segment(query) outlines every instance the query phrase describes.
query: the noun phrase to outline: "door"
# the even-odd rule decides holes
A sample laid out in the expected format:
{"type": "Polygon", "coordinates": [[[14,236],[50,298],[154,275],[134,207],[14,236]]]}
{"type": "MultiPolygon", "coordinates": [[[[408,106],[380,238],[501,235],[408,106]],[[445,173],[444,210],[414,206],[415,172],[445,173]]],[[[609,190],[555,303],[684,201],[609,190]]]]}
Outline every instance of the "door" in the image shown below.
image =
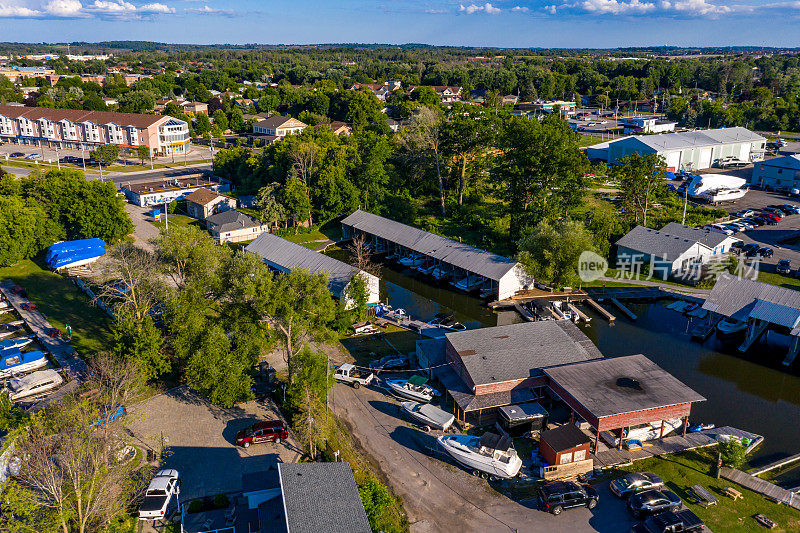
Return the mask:
{"type": "Polygon", "coordinates": [[[256,430],[253,435],[253,439],[252,439],[254,443],[258,443],[263,442],[264,435],[263,434],[263,430],[256,430]]]}
{"type": "Polygon", "coordinates": [[[564,507],[575,507],[583,504],[583,494],[576,492],[572,492],[564,495],[564,507]]]}
{"type": "Polygon", "coordinates": [[[700,153],[698,165],[698,169],[705,169],[711,167],[712,153],[713,148],[701,148],[700,153]]]}
{"type": "Polygon", "coordinates": [[[744,144],[740,146],[739,156],[738,159],[744,162],[749,162],[750,160],[750,145],[748,144],[744,144]]]}
{"type": "Polygon", "coordinates": [[[672,171],[679,170],[680,166],[681,152],[671,152],[666,155],[666,166],[672,171]]]}

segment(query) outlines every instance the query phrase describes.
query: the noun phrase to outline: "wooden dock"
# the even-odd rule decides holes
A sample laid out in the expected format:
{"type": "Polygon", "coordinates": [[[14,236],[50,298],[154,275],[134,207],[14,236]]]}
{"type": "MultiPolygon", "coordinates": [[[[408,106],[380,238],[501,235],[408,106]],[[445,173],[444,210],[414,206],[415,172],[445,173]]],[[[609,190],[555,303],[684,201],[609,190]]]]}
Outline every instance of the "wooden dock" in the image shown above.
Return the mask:
{"type": "Polygon", "coordinates": [[[610,299],[611,302],[625,315],[631,320],[634,321],[639,317],[635,314],[618,300],[616,297],[610,299]]]}
{"type": "Polygon", "coordinates": [[[587,323],[591,321],[591,318],[582,311],[575,305],[569,302],[568,306],[570,310],[574,313],[582,320],[587,323]]]}
{"type": "Polygon", "coordinates": [[[594,300],[591,298],[586,298],[585,302],[608,321],[612,323],[616,320],[616,317],[594,300]]]}
{"type": "Polygon", "coordinates": [[[757,476],[769,471],[786,466],[795,462],[800,461],[800,453],[799,453],[774,462],[759,468],[752,470],[748,472],[750,475],[757,476]]]}
{"type": "Polygon", "coordinates": [[[723,466],[720,470],[721,477],[730,481],[734,482],[760,494],[784,504],[788,505],[796,509],[800,509],[800,495],[788,490],[777,486],[772,483],[736,469],[723,466]]]}
{"type": "Polygon", "coordinates": [[[518,303],[527,303],[539,299],[550,301],[580,302],[588,298],[588,294],[582,290],[578,290],[569,292],[557,291],[551,291],[535,288],[521,291],[511,297],[506,299],[489,302],[487,306],[492,309],[512,308],[518,303]]]}
{"type": "Polygon", "coordinates": [[[385,314],[379,317],[379,318],[393,325],[419,334],[431,338],[441,338],[447,333],[454,330],[445,329],[405,316],[399,316],[391,314],[385,314]]]}

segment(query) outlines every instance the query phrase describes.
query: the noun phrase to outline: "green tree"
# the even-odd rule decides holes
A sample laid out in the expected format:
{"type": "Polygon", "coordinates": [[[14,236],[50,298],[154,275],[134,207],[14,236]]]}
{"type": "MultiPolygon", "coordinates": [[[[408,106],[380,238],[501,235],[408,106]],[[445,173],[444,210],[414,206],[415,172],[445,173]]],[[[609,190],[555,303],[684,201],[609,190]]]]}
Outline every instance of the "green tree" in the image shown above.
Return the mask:
{"type": "Polygon", "coordinates": [[[363,320],[365,316],[366,310],[368,303],[368,291],[367,282],[363,276],[359,275],[355,275],[347,286],[345,294],[345,307],[353,311],[357,320],[363,320]]]}
{"type": "Polygon", "coordinates": [[[746,462],[746,448],[740,440],[736,438],[731,438],[726,441],[721,442],[719,445],[719,451],[722,456],[723,464],[727,465],[733,468],[739,468],[746,462]]]}
{"type": "Polygon", "coordinates": [[[155,325],[151,316],[147,315],[138,319],[131,310],[123,306],[118,306],[115,311],[115,319],[112,329],[115,343],[112,352],[119,358],[135,361],[139,370],[146,380],[154,379],[169,371],[171,366],[168,358],[162,347],[163,341],[161,333],[155,325]]]}
{"type": "Polygon", "coordinates": [[[282,189],[282,203],[285,207],[288,215],[291,216],[296,224],[309,220],[311,216],[311,202],[308,195],[308,188],[297,177],[293,175],[288,180],[282,189]]]}
{"type": "Polygon", "coordinates": [[[433,158],[438,184],[441,214],[445,216],[445,194],[440,161],[443,120],[440,110],[422,106],[415,111],[411,118],[409,126],[403,132],[400,138],[402,143],[409,152],[429,152],[433,158]]]}
{"type": "Polygon", "coordinates": [[[422,105],[432,108],[438,108],[441,104],[441,99],[433,88],[428,86],[419,86],[411,94],[412,98],[417,101],[422,105]]]}
{"type": "Polygon", "coordinates": [[[146,145],[141,145],[137,147],[137,154],[139,158],[142,165],[150,159],[150,148],[146,145]]]}
{"type": "Polygon", "coordinates": [[[517,245],[520,251],[518,257],[528,273],[535,278],[547,280],[558,287],[579,285],[580,281],[578,274],[579,258],[583,251],[596,251],[593,237],[581,222],[573,221],[565,221],[553,226],[546,221],[542,221],[525,234],[517,245]]]}
{"type": "Polygon", "coordinates": [[[664,174],[663,169],[666,164],[663,158],[656,154],[647,154],[643,156],[637,153],[625,157],[620,161],[621,165],[614,169],[614,173],[619,182],[623,199],[623,204],[627,212],[633,212],[637,224],[641,221],[642,225],[647,226],[648,215],[653,199],[663,187],[664,174]]]}
{"type": "Polygon", "coordinates": [[[387,487],[375,478],[371,476],[367,481],[358,487],[359,493],[371,527],[375,531],[380,531],[385,530],[385,526],[383,522],[385,513],[393,503],[393,499],[387,487]]]}
{"type": "Polygon", "coordinates": [[[195,122],[194,127],[197,134],[202,135],[207,133],[211,131],[211,123],[209,118],[205,113],[200,113],[195,116],[195,122]]]}
{"type": "Polygon", "coordinates": [[[281,194],[279,183],[270,183],[258,190],[257,199],[258,211],[261,219],[273,223],[274,226],[277,226],[279,222],[285,220],[286,216],[286,210],[279,200],[281,194]]]}
{"type": "Polygon", "coordinates": [[[240,108],[237,107],[232,110],[229,122],[229,126],[232,131],[236,132],[240,132],[243,130],[245,123],[243,113],[240,108]]]}
{"type": "Polygon", "coordinates": [[[257,361],[241,356],[220,324],[210,323],[208,328],[203,333],[197,344],[197,348],[190,356],[186,371],[187,384],[215,404],[230,408],[237,403],[252,399],[252,380],[247,372],[257,361]]]}
{"type": "Polygon", "coordinates": [[[155,96],[152,92],[144,90],[132,91],[126,93],[119,98],[119,109],[124,112],[144,114],[145,113],[152,112],[155,106],[155,96]]]}
{"type": "Polygon", "coordinates": [[[32,198],[25,199],[15,196],[0,196],[0,265],[7,266],[32,257],[64,235],[64,230],[54,221],[49,217],[43,206],[32,198]]]}
{"type": "Polygon", "coordinates": [[[465,185],[467,181],[467,171],[470,161],[491,147],[493,143],[493,133],[497,128],[498,124],[494,117],[489,116],[480,108],[463,104],[455,104],[450,111],[448,119],[443,125],[442,138],[443,152],[457,160],[459,169],[458,174],[458,205],[462,206],[465,185]]]}
{"type": "Polygon", "coordinates": [[[97,147],[94,152],[94,158],[107,167],[108,166],[116,161],[119,157],[119,146],[112,144],[105,144],[97,147]]]}
{"type": "Polygon", "coordinates": [[[217,109],[212,115],[214,125],[222,132],[224,132],[229,129],[228,119],[225,114],[221,109],[217,109]]]}

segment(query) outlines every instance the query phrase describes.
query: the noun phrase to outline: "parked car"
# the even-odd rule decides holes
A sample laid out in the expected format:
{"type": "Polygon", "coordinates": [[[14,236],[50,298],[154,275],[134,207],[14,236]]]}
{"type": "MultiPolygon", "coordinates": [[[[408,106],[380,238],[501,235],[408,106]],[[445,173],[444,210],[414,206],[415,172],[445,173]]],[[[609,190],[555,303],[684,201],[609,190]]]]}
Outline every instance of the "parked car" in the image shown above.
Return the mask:
{"type": "Polygon", "coordinates": [[[598,504],[599,496],[595,488],[587,484],[580,484],[575,482],[557,481],[553,481],[540,486],[538,496],[540,507],[543,511],[549,512],[554,515],[559,515],[563,510],[571,508],[584,507],[592,509],[598,504]]]}
{"type": "Polygon", "coordinates": [[[800,214],[800,206],[795,205],[791,204],[782,204],[781,207],[783,208],[784,212],[788,212],[790,214],[800,214]]]}
{"type": "Polygon", "coordinates": [[[763,226],[765,223],[764,219],[762,219],[756,216],[752,216],[745,219],[743,219],[750,223],[756,227],[763,226]]]}
{"type": "Polygon", "coordinates": [[[755,211],[748,209],[744,209],[734,213],[734,216],[738,217],[743,218],[749,217],[755,214],[755,211]]]}
{"type": "Polygon", "coordinates": [[[777,225],[778,221],[777,219],[773,217],[769,217],[762,214],[762,215],[757,216],[756,219],[761,221],[766,225],[777,225]]]}
{"type": "Polygon", "coordinates": [[[781,214],[786,215],[790,215],[795,214],[794,210],[789,208],[785,205],[780,204],[774,204],[769,206],[768,207],[768,208],[776,210],[780,212],[781,214]]]}
{"type": "Polygon", "coordinates": [[[664,486],[663,480],[654,474],[647,472],[640,472],[638,473],[629,473],[611,482],[610,487],[611,491],[617,496],[622,498],[626,498],[635,493],[647,490],[658,489],[664,486]]]}
{"type": "Polygon", "coordinates": [[[792,270],[790,260],[782,259],[777,263],[776,268],[776,273],[786,275],[790,274],[792,270]]]}
{"type": "Polygon", "coordinates": [[[139,520],[152,520],[165,518],[166,512],[174,495],[177,498],[180,492],[180,481],[178,471],[173,469],[166,469],[158,472],[151,482],[146,490],[144,498],[139,508],[139,520]]]}
{"type": "Polygon", "coordinates": [[[732,252],[738,253],[742,252],[745,245],[743,241],[737,241],[732,244],[730,248],[732,252]]]}
{"type": "Polygon", "coordinates": [[[634,517],[650,516],[667,511],[676,511],[681,509],[683,504],[680,498],[672,491],[664,489],[658,490],[650,490],[644,491],[631,495],[628,500],[628,507],[634,517]]]}
{"type": "Polygon", "coordinates": [[[741,251],[749,257],[755,256],[760,248],[760,245],[753,243],[742,246],[741,251]]]}
{"type": "Polygon", "coordinates": [[[722,233],[728,236],[734,235],[736,232],[732,229],[719,224],[713,224],[708,226],[708,229],[722,233]]]}
{"type": "Polygon", "coordinates": [[[785,215],[783,211],[777,208],[773,207],[766,207],[762,210],[762,214],[767,214],[776,216],[779,220],[783,218],[785,215]]]}
{"type": "Polygon", "coordinates": [[[272,442],[279,444],[288,438],[288,431],[283,422],[279,420],[269,421],[257,422],[245,429],[240,431],[236,435],[236,445],[247,449],[250,445],[268,442],[272,442]]]}
{"type": "Polygon", "coordinates": [[[24,153],[20,152],[14,152],[10,154],[9,153],[9,157],[20,158],[24,157],[26,155],[24,153]]]}
{"type": "Polygon", "coordinates": [[[631,533],[693,533],[700,532],[705,530],[705,526],[701,519],[688,509],[678,511],[671,511],[660,513],[649,518],[631,529],[631,533]]]}
{"type": "Polygon", "coordinates": [[[773,256],[774,252],[772,248],[767,247],[763,247],[758,250],[758,255],[764,258],[768,258],[773,256]]]}
{"type": "Polygon", "coordinates": [[[32,153],[25,156],[25,159],[32,160],[37,160],[42,158],[41,154],[37,153],[32,153]]]}
{"type": "Polygon", "coordinates": [[[743,231],[744,227],[734,223],[727,223],[722,226],[730,230],[735,234],[743,231]]]}

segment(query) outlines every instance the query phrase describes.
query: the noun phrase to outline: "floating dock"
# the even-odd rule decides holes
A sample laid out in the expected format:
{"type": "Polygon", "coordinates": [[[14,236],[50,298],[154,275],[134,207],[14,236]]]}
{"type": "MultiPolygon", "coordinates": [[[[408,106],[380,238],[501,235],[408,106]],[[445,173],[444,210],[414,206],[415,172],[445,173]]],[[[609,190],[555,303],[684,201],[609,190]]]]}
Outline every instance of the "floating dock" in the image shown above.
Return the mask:
{"type": "Polygon", "coordinates": [[[634,321],[639,317],[635,314],[624,305],[616,298],[610,298],[610,301],[625,315],[631,320],[634,321]]]}
{"type": "Polygon", "coordinates": [[[586,298],[585,302],[608,321],[612,323],[616,321],[616,317],[594,300],[591,298],[586,298]]]}
{"type": "Polygon", "coordinates": [[[800,460],[800,453],[793,455],[753,470],[751,470],[747,473],[754,476],[758,476],[769,471],[783,467],[796,462],[800,460]]]}

